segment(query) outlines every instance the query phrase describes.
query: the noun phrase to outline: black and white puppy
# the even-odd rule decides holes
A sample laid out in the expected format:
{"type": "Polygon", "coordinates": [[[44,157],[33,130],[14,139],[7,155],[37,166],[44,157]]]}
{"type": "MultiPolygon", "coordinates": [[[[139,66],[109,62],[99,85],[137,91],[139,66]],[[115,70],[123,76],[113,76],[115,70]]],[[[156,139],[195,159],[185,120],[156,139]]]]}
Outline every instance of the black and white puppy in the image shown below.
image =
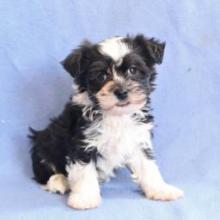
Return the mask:
{"type": "Polygon", "coordinates": [[[174,200],[183,196],[183,192],[175,187],[165,183],[155,162],[152,150],[151,133],[153,126],[153,118],[150,114],[150,94],[154,88],[155,70],[154,66],[162,62],[165,44],[152,39],[147,38],[142,35],[138,35],[134,37],[115,37],[96,44],[85,42],[77,49],[72,52],[62,63],[65,69],[73,77],[75,84],[74,95],[60,116],[52,120],[46,130],[38,131],[31,129],[32,133],[31,137],[33,142],[32,153],[33,169],[36,181],[43,185],[46,191],[64,193],[69,190],[68,206],[78,209],[96,208],[101,201],[99,182],[114,176],[114,170],[123,166],[127,166],[131,172],[132,176],[142,189],[147,198],[158,200],[174,200]]]}

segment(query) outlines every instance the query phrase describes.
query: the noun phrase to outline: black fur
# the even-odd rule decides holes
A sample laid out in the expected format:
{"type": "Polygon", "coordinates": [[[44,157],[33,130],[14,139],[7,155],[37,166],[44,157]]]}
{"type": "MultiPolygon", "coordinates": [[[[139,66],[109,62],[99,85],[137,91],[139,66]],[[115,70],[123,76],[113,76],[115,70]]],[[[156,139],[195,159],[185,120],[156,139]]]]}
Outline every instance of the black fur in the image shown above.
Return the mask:
{"type": "Polygon", "coordinates": [[[151,148],[147,148],[143,149],[143,150],[147,158],[153,160],[155,158],[154,153],[151,148]]]}
{"type": "Polygon", "coordinates": [[[32,157],[32,161],[33,169],[35,175],[35,179],[41,184],[45,184],[51,175],[54,174],[54,170],[51,168],[55,168],[56,172],[66,174],[65,167],[68,162],[72,162],[74,163],[79,160],[80,161],[86,163],[90,162],[90,160],[96,160],[97,153],[95,148],[89,151],[86,151],[81,147],[85,145],[84,140],[84,136],[82,132],[91,122],[89,120],[85,120],[82,116],[82,106],[78,106],[68,103],[65,108],[62,114],[57,118],[52,120],[49,126],[45,130],[41,131],[36,131],[31,128],[30,130],[32,134],[30,137],[32,139],[33,145],[31,153],[32,157]]]}

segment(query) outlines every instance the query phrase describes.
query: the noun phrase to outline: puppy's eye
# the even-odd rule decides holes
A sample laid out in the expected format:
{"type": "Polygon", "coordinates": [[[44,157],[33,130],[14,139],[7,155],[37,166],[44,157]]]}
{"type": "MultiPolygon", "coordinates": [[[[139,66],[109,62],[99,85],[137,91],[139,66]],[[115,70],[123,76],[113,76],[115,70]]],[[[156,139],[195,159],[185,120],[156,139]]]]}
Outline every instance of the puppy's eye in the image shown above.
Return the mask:
{"type": "Polygon", "coordinates": [[[133,75],[135,75],[137,72],[137,68],[135,66],[131,66],[128,70],[128,74],[133,75]]]}
{"type": "Polygon", "coordinates": [[[107,74],[103,72],[100,72],[97,76],[97,80],[101,83],[105,81],[106,81],[107,78],[107,74]]]}

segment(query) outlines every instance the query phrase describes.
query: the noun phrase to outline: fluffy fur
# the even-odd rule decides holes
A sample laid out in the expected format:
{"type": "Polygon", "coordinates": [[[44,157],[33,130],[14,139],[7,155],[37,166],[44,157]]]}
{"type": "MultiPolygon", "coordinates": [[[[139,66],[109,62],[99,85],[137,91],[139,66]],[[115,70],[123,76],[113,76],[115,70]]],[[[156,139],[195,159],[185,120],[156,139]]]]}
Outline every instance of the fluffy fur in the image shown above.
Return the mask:
{"type": "Polygon", "coordinates": [[[63,62],[64,69],[73,77],[75,90],[71,101],[67,103],[62,114],[51,121],[47,128],[41,131],[31,129],[32,149],[32,155],[33,169],[36,181],[43,185],[47,191],[64,193],[69,190],[68,206],[78,209],[95,208],[100,204],[101,200],[99,183],[108,179],[114,175],[114,170],[122,166],[127,166],[130,170],[134,179],[140,186],[148,198],[159,200],[174,200],[184,195],[182,191],[165,183],[154,160],[151,138],[151,131],[153,127],[153,118],[150,112],[150,95],[154,88],[154,81],[156,74],[154,66],[162,62],[165,44],[141,35],[133,37],[116,37],[94,44],[86,41],[79,48],[74,50],[63,62]]]}

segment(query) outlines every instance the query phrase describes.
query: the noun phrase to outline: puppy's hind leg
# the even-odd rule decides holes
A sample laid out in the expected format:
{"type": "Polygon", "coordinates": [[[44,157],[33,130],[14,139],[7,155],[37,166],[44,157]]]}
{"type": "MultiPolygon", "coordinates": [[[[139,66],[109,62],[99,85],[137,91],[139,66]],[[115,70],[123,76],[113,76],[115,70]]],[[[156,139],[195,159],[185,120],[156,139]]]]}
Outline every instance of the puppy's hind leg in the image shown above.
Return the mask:
{"type": "Polygon", "coordinates": [[[57,171],[55,167],[55,166],[50,163],[46,162],[46,160],[39,157],[38,153],[36,152],[36,148],[33,148],[32,153],[32,166],[34,174],[34,178],[37,182],[41,184],[43,189],[48,191],[51,192],[63,194],[69,189],[68,183],[66,177],[62,174],[58,172],[57,171]]]}
{"type": "Polygon", "coordinates": [[[66,177],[62,174],[55,174],[51,176],[47,182],[46,185],[42,185],[42,188],[47,191],[54,193],[65,194],[68,190],[69,192],[69,185],[66,177]]]}

